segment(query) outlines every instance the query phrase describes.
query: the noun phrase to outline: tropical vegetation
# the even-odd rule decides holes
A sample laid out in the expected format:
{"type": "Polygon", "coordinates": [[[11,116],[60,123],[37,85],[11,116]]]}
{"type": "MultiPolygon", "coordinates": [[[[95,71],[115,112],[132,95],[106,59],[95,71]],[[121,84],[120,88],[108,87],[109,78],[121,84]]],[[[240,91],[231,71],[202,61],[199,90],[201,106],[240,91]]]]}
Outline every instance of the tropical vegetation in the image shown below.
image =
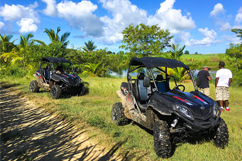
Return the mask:
{"type": "MultiPolygon", "coordinates": [[[[19,44],[15,44],[16,40],[11,40],[13,35],[0,35],[0,59],[1,63],[0,68],[1,75],[8,75],[23,76],[34,72],[38,68],[41,58],[47,56],[66,58],[72,61],[74,67],[78,68],[78,72],[84,76],[101,77],[110,77],[112,72],[122,75],[127,69],[129,61],[132,57],[155,56],[168,58],[182,61],[192,69],[200,69],[204,65],[209,65],[212,69],[217,70],[217,65],[220,60],[225,61],[228,68],[237,73],[241,73],[242,63],[241,55],[242,47],[241,43],[239,44],[230,44],[230,48],[226,50],[226,54],[219,54],[217,58],[212,60],[206,59],[205,54],[202,59],[198,61],[194,61],[194,59],[183,59],[187,56],[192,56],[193,54],[189,54],[189,50],[185,50],[186,45],[174,44],[170,44],[170,42],[173,37],[168,30],[164,30],[156,25],[150,26],[142,24],[135,26],[132,24],[123,30],[123,44],[119,47],[126,50],[126,52],[122,51],[116,53],[111,51],[107,51],[107,49],[98,49],[94,42],[91,40],[85,42],[83,47],[76,49],[67,47],[69,43],[68,37],[70,36],[70,32],[64,32],[61,36],[60,31],[62,30],[58,26],[56,30],[50,29],[45,29],[44,32],[50,38],[50,43],[48,44],[40,40],[33,39],[34,35],[31,33],[24,35],[20,35],[19,44]]],[[[179,82],[189,78],[186,74],[185,70],[180,68],[170,69],[167,71],[174,76],[179,82]]],[[[242,78],[234,74],[233,85],[241,86],[242,78]]],[[[237,36],[241,38],[241,29],[231,29],[237,36]]],[[[195,54],[199,56],[201,54],[195,54]]]]}
{"type": "Polygon", "coordinates": [[[160,29],[159,25],[155,25],[149,26],[142,23],[135,27],[132,23],[128,28],[127,26],[123,32],[122,31],[123,37],[123,41],[124,45],[121,45],[120,48],[127,50],[136,54],[140,54],[143,56],[160,55],[164,48],[168,46],[170,41],[173,37],[174,36],[171,36],[169,31],[167,30],[160,29]]]}
{"type": "Polygon", "coordinates": [[[89,41],[84,43],[85,45],[83,48],[84,51],[87,52],[91,53],[91,52],[97,48],[97,46],[93,44],[96,42],[94,42],[89,40],[89,41]]]}

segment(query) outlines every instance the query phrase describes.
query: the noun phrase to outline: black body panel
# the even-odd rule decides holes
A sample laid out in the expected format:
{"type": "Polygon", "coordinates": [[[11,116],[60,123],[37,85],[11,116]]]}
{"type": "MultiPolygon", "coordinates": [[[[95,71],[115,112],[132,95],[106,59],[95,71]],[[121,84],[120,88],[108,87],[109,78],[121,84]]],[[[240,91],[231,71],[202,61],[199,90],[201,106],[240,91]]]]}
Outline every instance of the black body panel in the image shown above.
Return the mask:
{"type": "Polygon", "coordinates": [[[60,74],[54,73],[51,75],[51,79],[52,79],[57,82],[62,82],[68,85],[69,86],[78,86],[79,80],[80,80],[79,76],[78,76],[74,74],[65,74],[67,73],[60,74]]]}
{"type": "Polygon", "coordinates": [[[162,115],[175,115],[182,119],[184,123],[184,126],[193,131],[207,130],[213,128],[214,128],[214,126],[218,125],[219,117],[221,113],[219,110],[219,114],[215,117],[213,117],[213,111],[214,100],[199,92],[184,92],[177,90],[171,90],[170,92],[162,93],[155,92],[151,97],[148,106],[152,107],[153,109],[162,115]],[[190,119],[178,111],[177,111],[175,107],[176,105],[184,107],[193,115],[194,119],[190,119]]]}

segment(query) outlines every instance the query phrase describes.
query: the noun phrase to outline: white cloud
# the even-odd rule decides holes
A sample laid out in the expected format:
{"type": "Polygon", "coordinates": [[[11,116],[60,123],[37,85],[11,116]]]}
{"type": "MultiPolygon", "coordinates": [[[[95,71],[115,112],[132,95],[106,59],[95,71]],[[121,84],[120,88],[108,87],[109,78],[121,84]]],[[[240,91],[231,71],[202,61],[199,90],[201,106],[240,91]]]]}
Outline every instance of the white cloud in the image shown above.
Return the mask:
{"type": "Polygon", "coordinates": [[[187,16],[191,16],[191,13],[187,11],[185,12],[187,12],[187,16]]]}
{"type": "Polygon", "coordinates": [[[232,17],[230,15],[227,17],[226,18],[225,11],[222,4],[221,3],[217,3],[214,7],[213,11],[210,12],[210,16],[213,18],[213,22],[217,28],[218,27],[221,31],[229,31],[231,28],[230,24],[228,23],[230,22],[226,22],[226,19],[228,19],[228,17],[232,17]],[[221,15],[222,14],[224,15],[221,15]]]}
{"type": "Polygon", "coordinates": [[[65,0],[57,4],[55,0],[41,0],[47,4],[47,7],[43,11],[44,14],[52,16],[57,16],[65,20],[70,24],[68,25],[82,31],[84,37],[91,36],[98,37],[102,35],[103,33],[103,26],[104,26],[103,22],[101,22],[100,18],[93,14],[97,9],[97,5],[94,4],[90,1],[86,1],[84,0],[78,3],[77,3],[70,1],[65,0]]]}
{"type": "Polygon", "coordinates": [[[0,22],[0,30],[6,25],[2,22],[0,22]]]}
{"type": "Polygon", "coordinates": [[[33,8],[33,9],[39,6],[38,5],[38,4],[35,0],[34,4],[31,4],[30,3],[29,8],[33,8]]]}
{"type": "Polygon", "coordinates": [[[1,7],[0,10],[0,16],[2,16],[3,17],[5,21],[14,21],[22,18],[24,13],[26,12],[24,12],[25,8],[23,6],[17,5],[18,6],[14,5],[10,6],[6,4],[5,3],[4,7],[1,7]]]}
{"type": "Polygon", "coordinates": [[[175,2],[175,0],[168,0],[164,1],[164,2],[160,4],[160,9],[157,11],[162,13],[165,12],[166,12],[172,9],[175,2]]]}
{"type": "Polygon", "coordinates": [[[214,40],[215,38],[216,40],[217,34],[214,30],[209,31],[207,27],[203,29],[202,28],[198,29],[199,32],[206,37],[208,37],[214,40]]]}
{"type": "Polygon", "coordinates": [[[17,22],[17,24],[21,27],[19,31],[20,33],[35,32],[36,32],[38,28],[36,24],[34,24],[34,20],[29,18],[22,18],[20,22],[17,22]]]}
{"type": "Polygon", "coordinates": [[[46,9],[43,10],[43,13],[49,16],[56,16],[57,12],[56,5],[56,1],[54,0],[41,0],[47,4],[47,5],[46,9]]]}
{"type": "Polygon", "coordinates": [[[222,13],[225,13],[225,9],[224,11],[223,6],[221,3],[217,3],[214,7],[213,11],[210,12],[210,16],[216,16],[222,13]]]}
{"type": "Polygon", "coordinates": [[[34,8],[30,8],[32,7],[36,7],[36,2],[35,5],[30,5],[31,7],[25,7],[21,5],[11,5],[11,6],[7,4],[5,4],[3,8],[2,6],[0,9],[0,16],[2,16],[3,17],[5,21],[14,21],[18,20],[22,18],[28,18],[26,17],[30,18],[37,19],[37,14],[35,10],[34,12],[34,8]]]}
{"type": "Polygon", "coordinates": [[[176,37],[175,38],[175,42],[173,43],[182,43],[180,42],[184,43],[188,42],[190,38],[191,37],[190,32],[182,32],[176,37]]]}
{"type": "Polygon", "coordinates": [[[187,12],[188,17],[181,14],[181,10],[172,9],[176,0],[167,0],[160,4],[160,8],[154,16],[147,16],[147,12],[145,10],[141,9],[134,5],[128,0],[100,0],[104,9],[111,13],[111,17],[106,15],[100,18],[93,14],[97,9],[97,5],[94,4],[90,1],[82,1],[78,3],[73,3],[75,2],[65,0],[57,4],[55,0],[41,0],[47,4],[47,8],[43,10],[43,13],[47,15],[53,16],[55,15],[67,21],[71,27],[75,27],[84,33],[81,37],[89,37],[87,36],[95,37],[97,41],[108,44],[116,43],[117,42],[121,42],[123,36],[122,32],[129,24],[133,24],[135,26],[141,23],[150,25],[154,25],[158,24],[162,29],[169,29],[172,34],[176,34],[188,29],[192,29],[196,27],[194,22],[190,16],[190,12],[187,12]]]}
{"type": "Polygon", "coordinates": [[[238,14],[237,14],[235,19],[235,23],[238,24],[242,21],[242,7],[240,7],[239,11],[238,9],[238,14]]]}
{"type": "Polygon", "coordinates": [[[235,35],[232,36],[228,35],[224,35],[223,34],[222,39],[228,41],[228,44],[232,43],[233,44],[237,44],[241,43],[241,39],[235,35]]]}
{"type": "MultiPolygon", "coordinates": [[[[193,29],[196,27],[195,23],[190,16],[189,17],[182,15],[181,10],[177,9],[173,9],[173,6],[175,2],[175,0],[166,0],[166,1],[160,4],[160,8],[159,9],[154,16],[150,16],[148,20],[148,24],[151,25],[158,24],[161,28],[162,29],[170,29],[168,30],[172,33],[170,34],[177,34],[184,31],[185,30],[193,29]]],[[[190,14],[186,14],[188,15],[190,14]]]]}
{"type": "MultiPolygon", "coordinates": [[[[196,27],[194,22],[191,17],[183,16],[180,10],[173,9],[173,6],[176,0],[167,0],[161,4],[159,9],[154,16],[148,16],[146,11],[137,7],[137,6],[133,4],[128,0],[99,0],[103,3],[103,7],[109,11],[112,15],[112,18],[105,16],[101,17],[101,19],[105,24],[104,30],[106,35],[98,40],[103,41],[107,43],[113,43],[121,41],[123,36],[122,32],[129,24],[133,24],[135,26],[141,23],[148,25],[154,25],[158,24],[162,29],[168,29],[173,34],[181,33],[185,30],[193,29],[196,27]]],[[[187,12],[187,16],[191,14],[187,12]]]]}
{"type": "Polygon", "coordinates": [[[0,8],[0,16],[2,16],[3,17],[5,21],[17,21],[17,24],[22,28],[18,31],[22,33],[31,32],[35,32],[38,28],[36,24],[37,24],[40,22],[37,12],[33,9],[35,8],[39,5],[38,4],[36,1],[34,4],[31,4],[27,7],[25,7],[21,5],[11,5],[11,6],[6,4],[0,8]],[[23,24],[26,23],[28,24],[23,24]],[[28,26],[29,25],[31,26],[28,26]]]}
{"type": "Polygon", "coordinates": [[[132,3],[128,0],[112,0],[114,1],[108,0],[99,0],[103,3],[103,7],[112,13],[112,18],[105,16],[101,17],[101,22],[105,23],[104,32],[104,36],[98,39],[100,41],[109,44],[121,41],[123,36],[122,31],[130,24],[137,25],[141,23],[142,23],[146,24],[148,20],[147,19],[147,14],[145,10],[141,9],[139,9],[136,5],[130,4],[132,3]]]}
{"type": "Polygon", "coordinates": [[[103,33],[103,28],[104,24],[101,22],[100,18],[93,14],[92,12],[93,12],[97,9],[97,5],[92,4],[90,1],[82,1],[78,3],[76,3],[69,1],[65,1],[58,4],[57,7],[59,17],[60,17],[68,21],[69,25],[76,28],[80,30],[84,33],[85,36],[95,36],[97,37],[102,35],[103,33]]]}
{"type": "Polygon", "coordinates": [[[216,44],[221,42],[218,40],[217,39],[217,33],[213,30],[208,30],[207,26],[206,28],[202,29],[203,28],[199,28],[198,30],[204,38],[202,40],[198,40],[192,39],[186,42],[185,44],[188,46],[211,46],[212,44],[216,44]]]}
{"type": "Polygon", "coordinates": [[[231,27],[229,23],[227,22],[228,23],[223,23],[220,28],[221,31],[230,31],[231,27]]]}

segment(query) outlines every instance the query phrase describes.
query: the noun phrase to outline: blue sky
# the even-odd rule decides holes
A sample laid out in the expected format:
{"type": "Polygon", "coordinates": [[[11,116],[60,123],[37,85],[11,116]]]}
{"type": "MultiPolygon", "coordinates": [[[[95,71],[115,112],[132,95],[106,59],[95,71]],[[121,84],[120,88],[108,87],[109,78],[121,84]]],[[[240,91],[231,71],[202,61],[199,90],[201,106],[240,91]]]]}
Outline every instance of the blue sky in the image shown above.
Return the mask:
{"type": "Polygon", "coordinates": [[[215,53],[224,53],[231,43],[235,44],[242,41],[230,30],[233,28],[238,28],[242,29],[242,0],[236,0],[164,0],[96,0],[87,1],[75,0],[20,0],[0,0],[0,34],[13,34],[13,39],[19,39],[19,34],[34,33],[34,39],[41,40],[48,44],[50,42],[47,35],[43,32],[45,28],[56,30],[58,26],[62,28],[60,34],[67,32],[71,32],[69,39],[69,47],[74,47],[76,48],[84,46],[84,41],[93,40],[99,49],[107,48],[107,50],[116,52],[120,51],[119,47],[122,43],[122,32],[131,22],[135,25],[142,23],[149,25],[153,25],[158,24],[161,29],[168,29],[174,37],[171,42],[186,46],[185,50],[187,50],[192,54],[196,52],[204,54],[215,53]]]}

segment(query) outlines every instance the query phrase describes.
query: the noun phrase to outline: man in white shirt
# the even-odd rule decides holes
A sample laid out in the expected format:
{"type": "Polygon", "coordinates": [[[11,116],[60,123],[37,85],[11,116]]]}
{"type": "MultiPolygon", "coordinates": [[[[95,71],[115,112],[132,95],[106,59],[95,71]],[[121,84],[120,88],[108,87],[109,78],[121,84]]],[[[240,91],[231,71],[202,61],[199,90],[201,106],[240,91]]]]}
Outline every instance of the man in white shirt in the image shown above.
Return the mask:
{"type": "Polygon", "coordinates": [[[228,89],[232,81],[232,72],[228,69],[225,68],[225,63],[221,61],[219,64],[220,71],[219,69],[216,73],[215,85],[216,91],[216,100],[219,100],[220,107],[223,112],[223,101],[225,101],[226,106],[226,110],[228,111],[230,110],[228,106],[229,104],[229,91],[228,89]]]}

